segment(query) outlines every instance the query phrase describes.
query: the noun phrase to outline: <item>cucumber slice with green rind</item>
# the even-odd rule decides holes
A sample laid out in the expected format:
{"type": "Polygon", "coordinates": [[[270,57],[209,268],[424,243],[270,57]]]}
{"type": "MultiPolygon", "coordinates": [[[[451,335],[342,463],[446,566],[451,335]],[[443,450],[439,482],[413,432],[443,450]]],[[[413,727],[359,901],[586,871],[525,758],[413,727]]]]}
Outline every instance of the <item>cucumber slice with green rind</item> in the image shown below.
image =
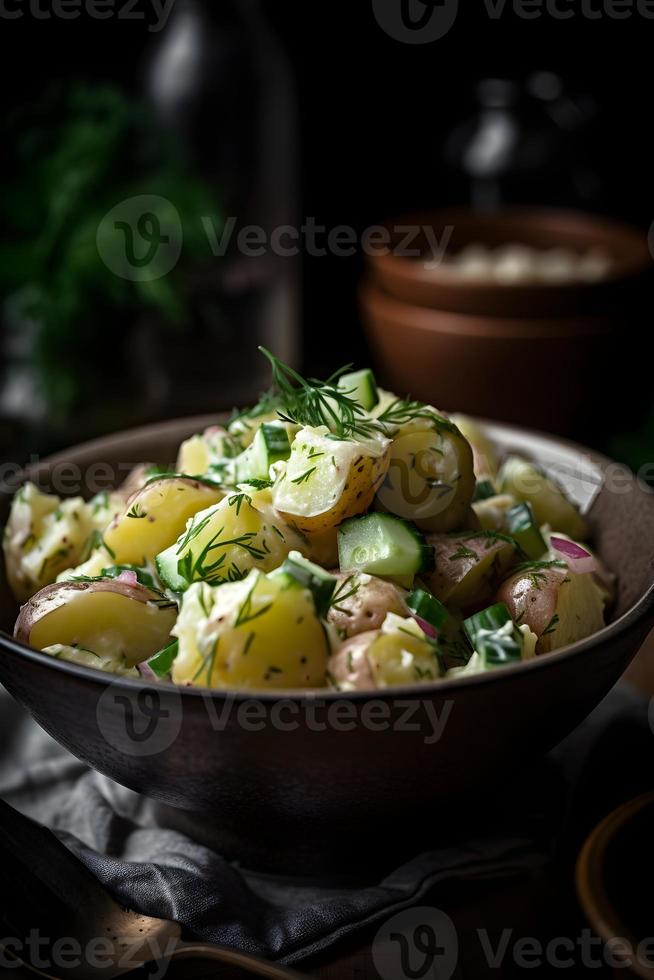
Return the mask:
{"type": "Polygon", "coordinates": [[[490,479],[486,478],[487,479],[477,480],[472,500],[473,503],[490,498],[497,495],[497,491],[490,479]]]}
{"type": "Polygon", "coordinates": [[[176,542],[167,549],[156,556],[155,561],[158,574],[165,587],[176,593],[182,593],[189,587],[190,583],[180,574],[178,569],[179,563],[178,544],[176,542]]]}
{"type": "Polygon", "coordinates": [[[342,571],[359,570],[370,574],[384,576],[411,575],[434,568],[434,548],[426,543],[424,536],[413,524],[393,515],[384,513],[373,513],[365,516],[349,518],[338,527],[339,564],[342,571]]]}
{"type": "Polygon", "coordinates": [[[270,466],[277,461],[289,459],[291,448],[287,431],[284,425],[280,423],[263,423],[259,428],[251,444],[234,462],[235,483],[252,479],[268,479],[270,466]]]}
{"type": "Polygon", "coordinates": [[[346,393],[367,411],[371,411],[379,402],[379,396],[376,381],[373,372],[369,369],[364,369],[359,371],[342,375],[338,382],[338,388],[346,393]]]}
{"type": "Polygon", "coordinates": [[[329,610],[338,579],[320,566],[306,559],[298,552],[291,552],[281,566],[281,571],[291,576],[303,586],[311,591],[316,609],[317,614],[319,618],[325,618],[329,610]]]}
{"type": "Polygon", "coordinates": [[[158,678],[162,678],[167,677],[171,672],[173,663],[178,654],[179,648],[179,641],[176,639],[169,644],[150,658],[147,662],[148,665],[158,678]]]}
{"type": "Polygon", "coordinates": [[[523,639],[518,629],[512,620],[505,603],[498,603],[464,620],[464,628],[473,648],[478,654],[485,668],[504,666],[522,661],[523,639]]]}
{"type": "Polygon", "coordinates": [[[536,560],[542,557],[547,550],[547,545],[542,535],[534,514],[531,504],[527,502],[523,502],[509,509],[505,516],[506,529],[508,533],[518,544],[530,560],[536,560]]]}
{"type": "Polygon", "coordinates": [[[435,596],[423,589],[415,589],[406,599],[407,606],[414,614],[424,620],[436,629],[440,630],[450,618],[450,614],[445,605],[438,600],[435,596]]]}

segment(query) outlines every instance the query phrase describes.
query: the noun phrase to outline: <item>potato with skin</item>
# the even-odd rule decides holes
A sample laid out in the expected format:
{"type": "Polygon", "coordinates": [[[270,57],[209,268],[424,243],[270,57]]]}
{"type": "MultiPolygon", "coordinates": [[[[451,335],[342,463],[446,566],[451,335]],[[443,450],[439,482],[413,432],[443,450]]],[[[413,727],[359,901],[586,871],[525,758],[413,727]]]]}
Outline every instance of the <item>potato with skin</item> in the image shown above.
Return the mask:
{"type": "Polygon", "coordinates": [[[511,542],[493,532],[469,533],[458,535],[431,534],[427,536],[428,543],[435,547],[435,567],[433,571],[420,575],[431,592],[444,603],[460,609],[472,608],[491,598],[516,558],[515,548],[511,542]]]}
{"type": "Polygon", "coordinates": [[[393,583],[364,573],[334,571],[338,582],[327,619],[336,629],[340,636],[347,638],[372,630],[380,629],[389,611],[403,617],[409,617],[409,611],[405,603],[406,591],[393,583]]]}
{"type": "Polygon", "coordinates": [[[316,613],[312,594],[287,574],[276,572],[267,575],[254,569],[244,580],[215,587],[195,582],[183,596],[181,611],[173,633],[179,639],[179,653],[173,664],[173,682],[222,689],[257,689],[320,688],[325,686],[329,647],[326,632],[316,613]]]}
{"type": "Polygon", "coordinates": [[[424,419],[417,419],[401,428],[391,445],[388,473],[378,493],[378,505],[386,511],[412,521],[422,530],[444,532],[461,528],[467,519],[475,487],[472,451],[466,439],[454,426],[424,419]]]}
{"type": "Polygon", "coordinates": [[[8,580],[13,593],[18,601],[24,601],[55,580],[59,572],[79,562],[85,543],[93,529],[90,509],[80,497],[62,501],[58,496],[41,493],[33,483],[27,483],[14,497],[4,534],[3,547],[8,580]]]}
{"type": "Polygon", "coordinates": [[[601,629],[604,625],[604,594],[595,581],[591,573],[577,574],[552,562],[533,563],[533,568],[518,572],[503,583],[497,594],[497,601],[505,602],[514,621],[520,625],[525,624],[538,638],[536,653],[540,654],[549,652],[575,642],[601,629]]]}
{"type": "Polygon", "coordinates": [[[221,500],[225,492],[190,479],[171,478],[158,480],[150,483],[130,497],[123,511],[108,527],[98,545],[101,552],[106,552],[103,559],[105,566],[110,558],[112,564],[142,564],[144,560],[153,559],[157,554],[176,541],[185,528],[188,521],[199,511],[221,500]]]}
{"type": "Polygon", "coordinates": [[[360,441],[334,439],[325,425],[316,428],[306,427],[298,432],[292,444],[291,455],[285,466],[280,465],[279,474],[273,488],[273,503],[284,521],[302,533],[310,535],[325,533],[347,518],[367,512],[388,469],[390,441],[382,436],[360,441]]]}
{"type": "Polygon", "coordinates": [[[147,659],[166,645],[177,616],[176,604],[164,601],[160,594],[139,585],[117,580],[106,580],[97,582],[72,582],[53,584],[40,591],[22,607],[13,633],[17,640],[41,650],[57,645],[82,648],[99,656],[119,661],[130,667],[147,659]]]}
{"type": "Polygon", "coordinates": [[[368,650],[379,635],[379,630],[375,629],[351,636],[329,659],[328,670],[329,679],[333,686],[342,691],[355,690],[375,690],[377,686],[368,656],[368,650]]]}
{"type": "Polygon", "coordinates": [[[330,658],[328,670],[331,683],[341,691],[378,689],[396,685],[406,685],[438,680],[442,672],[435,648],[427,639],[415,620],[388,613],[380,629],[361,633],[348,639],[330,658]]]}

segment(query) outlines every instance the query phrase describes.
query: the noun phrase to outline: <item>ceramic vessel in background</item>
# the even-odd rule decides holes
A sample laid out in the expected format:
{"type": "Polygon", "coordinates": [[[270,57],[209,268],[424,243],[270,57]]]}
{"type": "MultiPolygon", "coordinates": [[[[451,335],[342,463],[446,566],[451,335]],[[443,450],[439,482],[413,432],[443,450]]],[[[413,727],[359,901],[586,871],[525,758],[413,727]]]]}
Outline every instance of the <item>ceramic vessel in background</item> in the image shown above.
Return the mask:
{"type": "Polygon", "coordinates": [[[581,907],[595,934],[610,948],[617,962],[613,972],[615,977],[653,979],[654,975],[654,918],[651,897],[651,887],[654,864],[652,860],[651,833],[654,820],[654,792],[650,791],[626,803],[611,813],[594,829],[585,842],[578,859],[576,870],[576,888],[581,907]]]}
{"type": "MultiPolygon", "coordinates": [[[[384,383],[423,399],[435,396],[438,406],[567,433],[597,433],[598,409],[609,399],[613,422],[631,425],[648,393],[645,358],[639,355],[647,312],[649,276],[652,262],[645,233],[612,221],[575,212],[520,208],[491,211],[452,209],[413,215],[388,225],[393,243],[389,253],[370,255],[369,274],[360,294],[363,319],[384,383]],[[611,260],[607,274],[597,281],[538,282],[502,282],[462,278],[450,265],[393,253],[404,233],[394,230],[403,226],[432,227],[436,241],[442,242],[445,229],[451,229],[446,252],[455,254],[471,243],[494,248],[515,242],[540,250],[563,248],[579,253],[597,252],[611,260]]],[[[427,250],[429,241],[423,233],[412,247],[427,250]]]]}

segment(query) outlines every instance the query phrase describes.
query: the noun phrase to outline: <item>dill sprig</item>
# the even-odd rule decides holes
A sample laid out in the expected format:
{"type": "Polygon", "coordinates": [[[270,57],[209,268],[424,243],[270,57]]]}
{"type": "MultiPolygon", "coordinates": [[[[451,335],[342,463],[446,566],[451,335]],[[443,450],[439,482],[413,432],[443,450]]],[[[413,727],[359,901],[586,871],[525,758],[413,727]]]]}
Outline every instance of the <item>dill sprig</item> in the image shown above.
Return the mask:
{"type": "Polygon", "coordinates": [[[345,601],[358,593],[361,584],[356,574],[352,574],[343,580],[334,593],[329,608],[347,615],[351,615],[351,611],[342,606],[345,601]],[[350,585],[354,580],[354,585],[350,585]]]}
{"type": "Polygon", "coordinates": [[[399,398],[394,401],[378,416],[377,420],[382,426],[398,427],[419,419],[423,419],[432,423],[439,429],[455,433],[458,429],[454,423],[442,417],[433,409],[419,401],[408,398],[404,399],[399,398]]]}
{"type": "MultiPolygon", "coordinates": [[[[339,378],[353,368],[351,364],[343,366],[324,381],[313,378],[306,379],[263,347],[258,348],[271,363],[273,384],[265,399],[266,409],[275,409],[281,420],[301,426],[326,426],[336,438],[345,440],[378,436],[392,437],[399,427],[417,419],[424,419],[441,431],[458,432],[456,425],[438,414],[434,409],[417,400],[397,398],[376,418],[371,417],[349,391],[337,387],[339,378]]],[[[261,407],[257,405],[257,412],[261,412],[261,407]]]]}
{"type": "Polygon", "coordinates": [[[338,388],[337,383],[340,376],[349,370],[351,364],[341,368],[324,381],[312,378],[306,379],[291,367],[285,364],[264,347],[258,348],[267,358],[272,366],[273,388],[279,395],[278,415],[284,421],[303,426],[325,426],[340,439],[349,439],[356,435],[363,436],[370,435],[375,429],[374,424],[367,419],[365,410],[351,395],[338,388]]]}

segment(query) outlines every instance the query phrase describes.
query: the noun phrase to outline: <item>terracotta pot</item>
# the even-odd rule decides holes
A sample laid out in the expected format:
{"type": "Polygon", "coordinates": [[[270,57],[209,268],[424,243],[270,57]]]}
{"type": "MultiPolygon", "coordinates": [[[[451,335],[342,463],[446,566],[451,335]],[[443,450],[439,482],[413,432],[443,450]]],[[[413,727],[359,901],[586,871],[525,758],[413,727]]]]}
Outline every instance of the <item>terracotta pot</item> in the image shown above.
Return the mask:
{"type": "Polygon", "coordinates": [[[605,381],[607,368],[616,354],[611,343],[611,319],[606,317],[541,317],[527,318],[468,315],[410,305],[387,295],[374,285],[365,285],[359,293],[363,319],[384,382],[397,392],[409,392],[424,401],[434,400],[439,409],[481,414],[515,423],[527,419],[530,425],[550,431],[568,432],[589,427],[598,408],[593,394],[605,381]]]}
{"type": "MultiPolygon", "coordinates": [[[[625,294],[652,265],[646,233],[614,221],[577,212],[533,208],[487,211],[459,208],[411,215],[387,224],[392,240],[389,254],[372,254],[369,261],[372,278],[388,293],[403,301],[435,309],[488,316],[536,316],[583,314],[606,311],[607,304],[620,306],[625,294]],[[566,248],[576,252],[599,250],[611,259],[612,265],[606,278],[598,282],[542,283],[516,284],[463,280],[444,263],[429,266],[423,259],[400,254],[404,227],[430,227],[440,243],[446,228],[451,230],[446,252],[453,253],[472,243],[495,247],[510,243],[519,243],[538,249],[566,248]]],[[[433,249],[422,232],[409,247],[431,254],[433,249]]]]}

